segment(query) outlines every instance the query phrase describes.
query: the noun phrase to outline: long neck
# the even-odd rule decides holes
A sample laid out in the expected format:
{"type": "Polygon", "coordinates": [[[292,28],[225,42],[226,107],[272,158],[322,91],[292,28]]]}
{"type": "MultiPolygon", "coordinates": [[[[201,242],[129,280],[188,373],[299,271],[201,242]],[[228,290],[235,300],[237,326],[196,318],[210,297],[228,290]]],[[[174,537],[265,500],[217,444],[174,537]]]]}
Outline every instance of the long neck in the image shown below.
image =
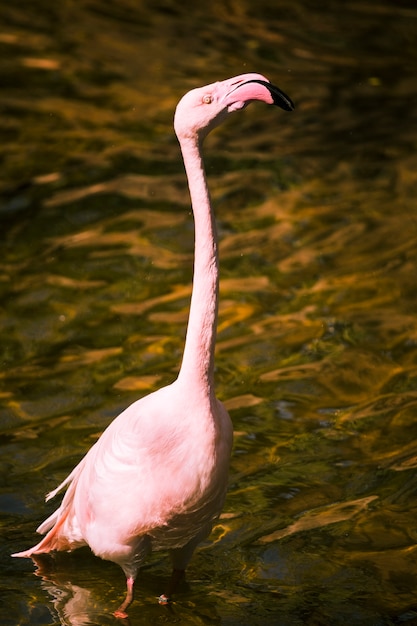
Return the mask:
{"type": "Polygon", "coordinates": [[[200,143],[195,139],[181,140],[181,148],[188,180],[195,225],[195,249],[193,286],[189,318],[182,364],[178,378],[186,380],[188,384],[193,380],[193,385],[210,394],[214,393],[214,353],[216,333],[218,300],[218,258],[216,226],[210,200],[201,152],[200,143]]]}

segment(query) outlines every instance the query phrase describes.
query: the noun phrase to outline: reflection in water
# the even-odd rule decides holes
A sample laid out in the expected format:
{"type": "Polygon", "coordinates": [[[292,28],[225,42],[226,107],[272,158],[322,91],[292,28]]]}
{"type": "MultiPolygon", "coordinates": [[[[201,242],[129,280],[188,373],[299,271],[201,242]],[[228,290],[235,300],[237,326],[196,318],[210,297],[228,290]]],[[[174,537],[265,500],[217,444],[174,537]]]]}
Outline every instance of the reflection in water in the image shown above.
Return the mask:
{"type": "MultiPolygon", "coordinates": [[[[55,558],[48,555],[35,555],[31,558],[36,566],[35,574],[42,579],[41,588],[48,593],[50,610],[54,619],[58,619],[63,626],[85,626],[113,624],[117,621],[111,615],[110,607],[106,607],[103,601],[103,596],[99,599],[96,593],[89,587],[72,582],[71,578],[77,573],[71,572],[73,564],[67,559],[57,556],[55,558]]],[[[129,620],[124,620],[124,624],[129,625],[129,620]]]]}
{"type": "MultiPolygon", "coordinates": [[[[230,407],[236,432],[230,489],[223,518],[191,566],[188,594],[178,596],[179,617],[187,624],[261,625],[413,623],[416,619],[416,400],[417,396],[416,249],[416,9],[412,2],[348,2],[341,7],[305,0],[280,3],[279,9],[268,0],[211,3],[137,2],[122,0],[109,7],[99,0],[51,5],[38,1],[3,6],[0,32],[2,99],[2,139],[0,309],[2,380],[0,391],[2,493],[0,499],[6,532],[1,582],[9,609],[4,624],[33,624],[46,599],[27,565],[10,563],[7,555],[34,540],[32,530],[47,512],[40,504],[42,494],[60,482],[116,414],[138,396],[171,381],[178,369],[188,308],[193,237],[186,186],[171,120],[175,103],[188,88],[253,69],[281,81],[299,104],[290,125],[279,125],[267,108],[260,119],[249,110],[210,137],[206,160],[219,226],[222,273],[217,365],[218,394],[230,407]]],[[[103,607],[103,562],[82,577],[60,576],[56,588],[70,577],[79,597],[89,598],[90,622],[105,623],[106,610],[94,614],[94,602],[103,607]]],[[[131,615],[132,623],[158,623],[151,586],[131,615]]],[[[120,588],[119,574],[105,569],[106,584],[120,588]]]]}
{"type": "MultiPolygon", "coordinates": [[[[106,570],[102,568],[103,562],[88,555],[85,550],[72,555],[60,553],[53,555],[33,555],[32,559],[36,568],[35,573],[41,580],[41,589],[47,594],[49,611],[53,621],[64,626],[102,626],[122,623],[126,626],[137,626],[158,623],[173,624],[181,622],[193,625],[201,624],[200,608],[195,606],[178,605],[174,602],[165,606],[159,605],[157,601],[157,590],[160,589],[161,580],[146,573],[147,587],[138,592],[142,599],[142,606],[135,617],[118,620],[113,616],[115,589],[107,584],[106,570]],[[90,580],[92,573],[101,579],[98,584],[90,580]]],[[[209,622],[215,624],[219,623],[214,610],[209,622]]],[[[44,613],[41,619],[46,619],[44,613]]]]}
{"type": "Polygon", "coordinates": [[[42,588],[47,592],[50,597],[52,606],[51,613],[58,618],[60,623],[64,626],[86,626],[95,622],[94,609],[91,591],[87,589],[74,584],[64,578],[60,579],[59,575],[52,576],[47,574],[47,567],[43,566],[39,558],[34,559],[34,561],[38,567],[36,574],[42,578],[42,588]]]}

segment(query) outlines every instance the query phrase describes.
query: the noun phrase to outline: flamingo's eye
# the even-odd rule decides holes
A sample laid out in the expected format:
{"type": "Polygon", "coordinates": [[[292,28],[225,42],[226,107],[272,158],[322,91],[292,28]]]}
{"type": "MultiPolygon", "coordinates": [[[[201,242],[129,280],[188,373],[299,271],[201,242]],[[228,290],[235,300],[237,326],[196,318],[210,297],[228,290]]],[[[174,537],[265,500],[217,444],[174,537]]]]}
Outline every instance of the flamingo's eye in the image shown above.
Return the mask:
{"type": "Polygon", "coordinates": [[[203,97],[202,101],[206,104],[210,104],[213,100],[211,94],[205,94],[203,97]]]}

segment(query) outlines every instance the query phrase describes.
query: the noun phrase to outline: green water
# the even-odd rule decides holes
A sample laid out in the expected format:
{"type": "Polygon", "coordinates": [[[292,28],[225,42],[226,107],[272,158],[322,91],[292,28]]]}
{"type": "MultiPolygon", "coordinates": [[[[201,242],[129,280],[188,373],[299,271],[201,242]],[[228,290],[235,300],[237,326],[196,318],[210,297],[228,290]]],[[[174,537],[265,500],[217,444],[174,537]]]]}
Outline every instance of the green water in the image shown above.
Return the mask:
{"type": "Polygon", "coordinates": [[[115,625],[111,612],[124,595],[124,574],[116,565],[96,559],[86,550],[60,555],[36,571],[31,561],[8,556],[36,542],[35,527],[54,509],[43,497],[65,477],[108,424],[128,403],[174,379],[181,360],[192,276],[193,226],[185,178],[171,119],[176,103],[187,89],[247,71],[263,72],[296,102],[292,115],[258,104],[233,117],[206,140],[205,156],[221,242],[221,298],[216,363],[217,393],[230,410],[236,432],[229,492],[222,518],[190,562],[187,583],[168,610],[155,602],[169,573],[168,559],[154,555],[139,578],[137,596],[129,614],[131,625],[169,623],[235,626],[312,626],[417,624],[417,532],[416,528],[417,456],[417,211],[417,9],[412,1],[399,2],[219,1],[196,7],[194,2],[64,1],[8,3],[0,9],[1,208],[0,311],[1,562],[0,583],[3,625],[115,625]]]}

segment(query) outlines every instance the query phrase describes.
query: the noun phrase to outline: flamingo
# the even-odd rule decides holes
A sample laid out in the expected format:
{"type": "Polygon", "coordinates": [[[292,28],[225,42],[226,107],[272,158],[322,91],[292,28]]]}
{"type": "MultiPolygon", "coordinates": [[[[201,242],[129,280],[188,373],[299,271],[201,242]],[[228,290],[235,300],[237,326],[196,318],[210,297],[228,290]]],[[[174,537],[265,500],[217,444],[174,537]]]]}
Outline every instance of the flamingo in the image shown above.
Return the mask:
{"type": "Polygon", "coordinates": [[[65,480],[45,498],[49,500],[65,487],[66,492],[58,509],[39,526],[37,531],[45,536],[36,546],[12,556],[25,557],[55,551],[69,551],[87,544],[95,555],[119,564],[126,576],[126,597],[114,614],[117,618],[127,618],[126,610],[133,600],[134,583],[140,566],[151,550],[169,550],[172,563],[172,575],[166,591],[158,598],[161,605],[169,602],[197,545],[208,536],[222,509],[226,493],[233,434],[232,423],[224,406],[214,395],[214,355],[217,317],[219,269],[216,227],[203,164],[201,149],[204,138],[232,112],[242,109],[251,101],[261,101],[290,111],[294,109],[291,99],[261,74],[248,73],[189,91],[178,103],[174,119],[174,128],[179,141],[188,182],[195,225],[195,246],[193,286],[183,358],[178,376],[174,382],[136,401],[116,417],[65,480]]]}

